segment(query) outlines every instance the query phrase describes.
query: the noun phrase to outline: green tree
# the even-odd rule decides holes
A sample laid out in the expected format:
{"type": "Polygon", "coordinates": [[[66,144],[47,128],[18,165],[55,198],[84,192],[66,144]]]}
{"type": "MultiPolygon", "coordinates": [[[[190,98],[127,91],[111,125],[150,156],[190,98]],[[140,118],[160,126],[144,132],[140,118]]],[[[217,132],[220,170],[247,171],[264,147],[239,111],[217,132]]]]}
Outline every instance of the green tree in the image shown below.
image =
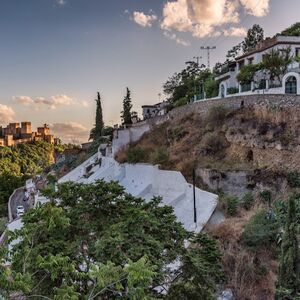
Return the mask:
{"type": "Polygon", "coordinates": [[[212,77],[212,73],[209,69],[205,69],[205,65],[200,65],[193,61],[187,61],[184,69],[180,72],[176,73],[172,76],[164,83],[163,88],[164,92],[169,98],[170,103],[175,106],[183,105],[189,102],[193,98],[195,94],[199,93],[199,88],[204,82],[212,77]]]}
{"type": "Polygon", "coordinates": [[[283,236],[281,248],[281,252],[279,264],[278,283],[277,295],[277,299],[291,300],[300,298],[300,263],[299,248],[297,236],[297,222],[296,207],[295,198],[300,196],[291,196],[289,200],[288,212],[286,218],[285,230],[283,236]]]}
{"type": "Polygon", "coordinates": [[[269,71],[270,77],[271,80],[280,79],[280,75],[281,76],[286,72],[288,64],[290,64],[292,61],[291,49],[289,46],[288,48],[279,50],[272,49],[270,52],[265,54],[263,58],[263,65],[265,69],[269,71]]]}
{"type": "Polygon", "coordinates": [[[20,243],[13,247],[10,259],[12,263],[9,275],[4,278],[0,277],[0,287],[6,281],[6,291],[21,291],[27,296],[40,295],[54,299],[59,299],[63,296],[68,298],[77,299],[88,296],[92,299],[149,299],[155,295],[153,288],[162,282],[169,271],[164,267],[185,253],[184,241],[190,236],[177,221],[172,208],[167,206],[160,206],[160,198],[155,198],[147,203],[143,200],[125,193],[124,189],[115,182],[107,183],[100,181],[94,184],[87,185],[72,183],[66,183],[58,186],[58,191],[48,190],[46,195],[51,198],[52,202],[28,211],[23,218],[24,228],[11,234],[10,241],[20,239],[20,243]],[[61,199],[55,206],[55,199],[61,199]]]}
{"type": "Polygon", "coordinates": [[[128,87],[127,87],[126,91],[126,95],[123,100],[123,111],[121,112],[121,116],[123,123],[123,124],[128,125],[132,124],[131,114],[132,104],[131,97],[131,93],[128,87]]]}
{"type": "Polygon", "coordinates": [[[242,45],[243,52],[246,53],[250,51],[254,50],[258,43],[260,43],[264,38],[264,30],[258,24],[254,24],[252,28],[248,30],[247,34],[242,45]]]}
{"type": "Polygon", "coordinates": [[[182,265],[180,269],[176,271],[175,281],[173,283],[167,296],[167,299],[196,300],[201,299],[215,299],[216,283],[221,283],[224,278],[221,265],[221,254],[216,241],[206,234],[199,234],[193,239],[189,251],[182,257],[182,265]]]}
{"type": "Polygon", "coordinates": [[[294,24],[288,28],[284,30],[280,33],[280,35],[289,36],[300,36],[300,22],[298,22],[294,24]]]}
{"type": "Polygon", "coordinates": [[[96,103],[96,112],[95,123],[95,127],[91,130],[90,135],[90,140],[98,140],[102,137],[104,125],[102,110],[101,99],[100,93],[98,91],[97,95],[97,99],[95,99],[96,103]]]}

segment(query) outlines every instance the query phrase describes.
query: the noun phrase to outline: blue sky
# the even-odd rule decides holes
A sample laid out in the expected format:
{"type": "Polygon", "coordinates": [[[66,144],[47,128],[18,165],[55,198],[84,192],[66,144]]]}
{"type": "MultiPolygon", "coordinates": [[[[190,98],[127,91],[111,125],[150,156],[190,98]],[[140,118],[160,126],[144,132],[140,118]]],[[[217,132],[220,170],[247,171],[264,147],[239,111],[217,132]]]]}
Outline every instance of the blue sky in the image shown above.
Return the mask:
{"type": "Polygon", "coordinates": [[[196,55],[201,55],[206,63],[206,54],[199,51],[200,46],[216,45],[217,49],[212,54],[212,64],[223,60],[228,49],[240,41],[246,29],[257,23],[264,27],[266,36],[272,35],[299,20],[300,2],[296,0],[174,0],[167,1],[151,0],[25,0],[0,0],[0,123],[14,120],[19,121],[25,120],[32,121],[34,126],[47,122],[68,141],[74,136],[84,141],[89,128],[94,124],[94,98],[98,90],[102,93],[105,123],[112,125],[119,122],[122,101],[127,85],[131,90],[135,110],[139,111],[142,104],[157,103],[162,84],[174,72],[182,69],[185,61],[192,59],[196,55]]]}

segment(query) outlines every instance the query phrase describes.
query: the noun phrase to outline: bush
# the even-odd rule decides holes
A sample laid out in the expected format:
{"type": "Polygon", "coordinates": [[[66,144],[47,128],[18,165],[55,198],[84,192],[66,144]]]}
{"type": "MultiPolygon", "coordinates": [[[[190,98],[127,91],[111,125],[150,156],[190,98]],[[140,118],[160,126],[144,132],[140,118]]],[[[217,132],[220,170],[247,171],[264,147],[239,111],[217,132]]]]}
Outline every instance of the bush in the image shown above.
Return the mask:
{"type": "Polygon", "coordinates": [[[272,194],[270,190],[263,190],[265,191],[261,191],[260,194],[260,199],[264,202],[270,204],[270,202],[271,204],[272,194]]]}
{"type": "Polygon", "coordinates": [[[0,217],[0,237],[1,235],[4,231],[6,228],[7,219],[6,217],[2,217],[1,219],[0,217]]]}
{"type": "Polygon", "coordinates": [[[243,207],[247,210],[248,210],[252,207],[254,200],[254,198],[251,192],[247,192],[249,193],[245,193],[242,199],[243,207]]]}
{"type": "Polygon", "coordinates": [[[153,162],[156,164],[165,164],[169,162],[169,154],[166,148],[162,147],[158,147],[154,152],[152,156],[153,162]]]}
{"type": "Polygon", "coordinates": [[[300,172],[298,171],[292,171],[288,173],[287,178],[288,183],[290,187],[295,188],[299,188],[300,186],[300,172]]]}
{"type": "Polygon", "coordinates": [[[237,197],[233,196],[228,196],[226,199],[226,211],[229,216],[235,216],[237,213],[238,205],[239,201],[237,197]]]}
{"type": "Polygon", "coordinates": [[[131,147],[128,149],[127,156],[127,161],[130,163],[135,163],[144,162],[148,159],[149,151],[140,147],[136,146],[137,147],[131,147]]]}
{"type": "Polygon", "coordinates": [[[227,89],[227,94],[230,94],[228,95],[233,94],[239,93],[239,88],[235,87],[231,87],[227,89]]]}
{"type": "Polygon", "coordinates": [[[260,210],[251,218],[248,224],[244,227],[244,231],[242,235],[243,242],[250,247],[257,247],[268,246],[276,241],[279,233],[279,228],[278,224],[276,220],[270,213],[265,210],[260,210]]]}
{"type": "Polygon", "coordinates": [[[210,133],[207,133],[203,138],[201,142],[200,147],[201,151],[205,153],[203,154],[215,154],[223,150],[227,147],[227,142],[224,136],[221,135],[214,132],[210,133]]]}
{"type": "Polygon", "coordinates": [[[217,97],[219,92],[219,86],[217,82],[212,78],[211,78],[205,81],[205,87],[206,97],[209,98],[217,97]]]}
{"type": "Polygon", "coordinates": [[[226,119],[231,111],[230,109],[222,105],[217,105],[219,106],[214,106],[210,108],[206,117],[206,123],[209,124],[213,125],[215,127],[221,127],[224,123],[226,119]]]}
{"type": "Polygon", "coordinates": [[[188,99],[186,97],[182,97],[184,98],[181,98],[174,103],[174,107],[179,107],[187,104],[188,103],[188,99]]]}

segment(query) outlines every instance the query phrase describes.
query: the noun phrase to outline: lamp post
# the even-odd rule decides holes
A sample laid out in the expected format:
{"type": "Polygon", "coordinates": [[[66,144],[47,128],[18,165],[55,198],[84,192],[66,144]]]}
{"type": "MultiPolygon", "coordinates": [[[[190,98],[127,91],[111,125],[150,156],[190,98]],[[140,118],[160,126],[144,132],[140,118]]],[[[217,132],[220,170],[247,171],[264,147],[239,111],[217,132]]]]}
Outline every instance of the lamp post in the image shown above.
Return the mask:
{"type": "Polygon", "coordinates": [[[196,202],[196,198],[195,183],[195,178],[196,178],[195,174],[195,170],[193,167],[193,197],[194,213],[194,222],[196,226],[197,224],[197,217],[196,202]]]}

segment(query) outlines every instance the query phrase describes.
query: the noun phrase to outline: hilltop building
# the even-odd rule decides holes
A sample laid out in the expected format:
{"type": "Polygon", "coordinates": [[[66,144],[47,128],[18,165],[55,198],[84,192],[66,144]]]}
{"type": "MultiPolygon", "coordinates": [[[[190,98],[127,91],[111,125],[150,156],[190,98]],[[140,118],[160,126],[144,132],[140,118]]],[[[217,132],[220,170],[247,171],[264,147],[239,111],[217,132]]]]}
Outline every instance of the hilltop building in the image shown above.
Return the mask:
{"type": "Polygon", "coordinates": [[[48,125],[44,123],[43,127],[38,127],[36,132],[32,132],[32,126],[31,122],[22,122],[20,123],[10,123],[4,128],[0,127],[0,146],[12,146],[16,145],[20,143],[25,143],[33,141],[44,141],[53,144],[59,144],[59,139],[54,137],[51,133],[48,125]]]}
{"type": "Polygon", "coordinates": [[[219,84],[219,93],[218,98],[223,98],[231,96],[238,96],[254,94],[300,94],[300,36],[285,36],[279,35],[272,38],[268,38],[258,44],[255,49],[236,58],[224,66],[220,73],[215,79],[219,84]],[[292,58],[292,62],[287,67],[278,78],[271,78],[269,71],[264,69],[259,70],[256,72],[252,81],[246,84],[242,84],[238,81],[237,76],[243,66],[259,64],[262,63],[265,55],[273,50],[282,52],[290,47],[290,54],[292,58]]]}

